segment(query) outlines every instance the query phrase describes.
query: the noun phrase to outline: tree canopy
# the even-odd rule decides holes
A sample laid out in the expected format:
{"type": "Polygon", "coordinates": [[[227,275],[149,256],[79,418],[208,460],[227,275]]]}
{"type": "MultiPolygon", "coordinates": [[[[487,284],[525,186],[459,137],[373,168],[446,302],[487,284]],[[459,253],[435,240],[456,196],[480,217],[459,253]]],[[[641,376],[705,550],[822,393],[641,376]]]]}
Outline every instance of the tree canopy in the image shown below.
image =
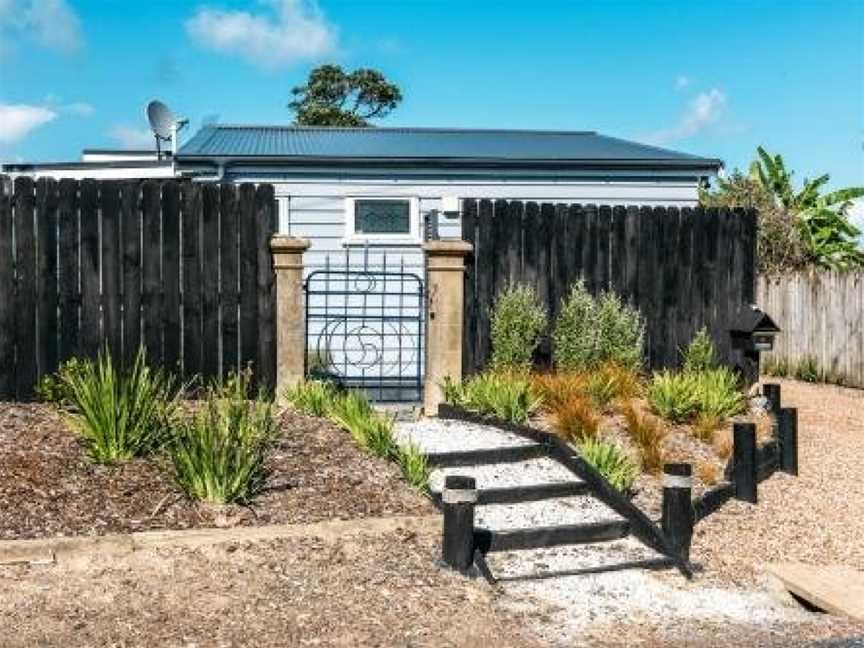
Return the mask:
{"type": "Polygon", "coordinates": [[[861,232],[849,220],[847,212],[852,200],[864,195],[864,187],[849,187],[823,194],[822,190],[830,178],[826,173],[813,180],[805,180],[801,188],[796,190],[793,180],[794,173],[787,168],[781,154],[772,155],[760,146],[747,174],[736,171],[728,179],[719,179],[717,191],[703,192],[699,200],[707,206],[715,206],[756,208],[759,212],[760,226],[757,244],[760,270],[767,273],[812,266],[840,270],[864,266],[864,253],[857,242],[861,232]]]}
{"type": "Polygon", "coordinates": [[[398,86],[391,82],[379,71],[362,67],[349,73],[337,65],[327,64],[313,69],[304,85],[291,88],[292,99],[288,106],[295,114],[295,123],[299,125],[320,126],[370,127],[370,120],[381,118],[390,113],[402,100],[402,94],[398,86]]]}

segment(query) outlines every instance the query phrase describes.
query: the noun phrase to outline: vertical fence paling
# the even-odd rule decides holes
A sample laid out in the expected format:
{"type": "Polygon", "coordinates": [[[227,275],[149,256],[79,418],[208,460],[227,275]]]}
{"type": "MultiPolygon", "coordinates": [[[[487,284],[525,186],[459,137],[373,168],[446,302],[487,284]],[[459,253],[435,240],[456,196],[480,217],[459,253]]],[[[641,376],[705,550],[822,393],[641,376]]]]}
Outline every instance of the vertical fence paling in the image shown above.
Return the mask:
{"type": "Polygon", "coordinates": [[[757,299],[783,331],[768,359],[787,362],[791,364],[811,360],[833,380],[857,387],[864,387],[864,288],[864,270],[836,272],[822,270],[788,273],[781,276],[768,276],[758,278],[757,299]]]}
{"type": "Polygon", "coordinates": [[[467,269],[463,357],[466,373],[481,371],[490,356],[489,311],[498,293],[510,282],[527,282],[535,288],[554,319],[569,286],[580,277],[593,294],[610,288],[639,308],[646,320],[646,353],[651,369],[677,365],[680,350],[704,324],[715,338],[721,361],[733,367],[741,361],[731,347],[729,333],[736,311],[754,301],[756,213],[742,210],[691,209],[523,203],[518,201],[466,200],[463,204],[463,238],[474,245],[474,259],[467,269]]]}
{"type": "Polygon", "coordinates": [[[276,203],[271,185],[211,185],[173,181],[114,181],[31,179],[0,176],[0,399],[29,399],[40,376],[55,371],[59,363],[75,356],[92,357],[105,345],[119,362],[128,364],[143,343],[151,363],[209,379],[250,364],[260,387],[272,388],[275,380],[275,293],[269,241],[276,229],[276,203]]]}

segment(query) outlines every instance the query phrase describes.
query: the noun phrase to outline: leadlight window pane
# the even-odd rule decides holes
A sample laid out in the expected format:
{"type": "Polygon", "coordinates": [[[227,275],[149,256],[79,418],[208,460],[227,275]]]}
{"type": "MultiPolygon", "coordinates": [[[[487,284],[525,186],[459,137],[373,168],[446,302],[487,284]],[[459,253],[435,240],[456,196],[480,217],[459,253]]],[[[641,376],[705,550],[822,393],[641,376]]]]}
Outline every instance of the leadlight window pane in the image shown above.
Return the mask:
{"type": "Polygon", "coordinates": [[[378,200],[355,200],[355,232],[366,234],[410,234],[410,201],[378,200]]]}

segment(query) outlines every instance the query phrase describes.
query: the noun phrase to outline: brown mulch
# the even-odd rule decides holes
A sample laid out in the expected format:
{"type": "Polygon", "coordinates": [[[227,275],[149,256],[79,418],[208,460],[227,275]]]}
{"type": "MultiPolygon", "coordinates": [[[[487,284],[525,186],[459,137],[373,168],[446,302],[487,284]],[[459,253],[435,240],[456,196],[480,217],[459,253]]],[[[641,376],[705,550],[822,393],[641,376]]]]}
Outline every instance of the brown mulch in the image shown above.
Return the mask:
{"type": "Polygon", "coordinates": [[[705,564],[704,578],[747,586],[761,579],[765,562],[796,561],[817,565],[836,563],[864,571],[864,426],[864,390],[771,379],[781,385],[783,406],[799,408],[799,477],[794,477],[779,473],[759,484],[759,502],[755,506],[732,500],[697,526],[691,554],[693,560],[705,564]]]}
{"type": "Polygon", "coordinates": [[[96,535],[147,530],[280,523],[307,523],[319,520],[430,513],[434,510],[429,500],[405,485],[396,466],[362,453],[348,435],[325,421],[287,412],[281,418],[281,437],[268,464],[270,475],[267,489],[248,506],[208,507],[189,500],[173,483],[171,463],[163,457],[139,459],[110,466],[96,465],[87,458],[83,447],[54,408],[41,404],[0,403],[0,540],[65,535],[96,535]]]}
{"type": "Polygon", "coordinates": [[[440,551],[436,538],[397,532],[379,536],[347,536],[334,543],[312,537],[187,549],[143,550],[121,557],[94,556],[82,564],[0,568],[0,626],[6,629],[0,643],[4,646],[149,646],[325,646],[503,648],[538,648],[541,644],[527,631],[526,615],[536,618],[541,611],[534,605],[522,612],[503,610],[496,593],[482,582],[469,580],[434,565],[440,551]]]}

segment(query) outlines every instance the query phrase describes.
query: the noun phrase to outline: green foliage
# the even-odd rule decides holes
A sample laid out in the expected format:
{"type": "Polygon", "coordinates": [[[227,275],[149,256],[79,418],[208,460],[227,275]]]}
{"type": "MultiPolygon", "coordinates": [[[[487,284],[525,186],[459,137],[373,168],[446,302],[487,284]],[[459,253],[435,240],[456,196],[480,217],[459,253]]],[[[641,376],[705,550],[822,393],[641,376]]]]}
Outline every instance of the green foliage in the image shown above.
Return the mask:
{"type": "Polygon", "coordinates": [[[697,376],[693,373],[664,371],[654,373],[647,392],[647,400],[653,412],[665,419],[677,423],[682,423],[693,417],[698,412],[698,395],[697,376]]]}
{"type": "Polygon", "coordinates": [[[99,463],[108,463],[143,455],[157,448],[164,440],[177,404],[177,391],[171,378],[147,366],[143,347],[138,353],[131,367],[123,372],[117,370],[107,349],[102,350],[95,361],[83,360],[58,373],[54,393],[69,406],[68,416],[72,426],[83,438],[92,459],[99,463]]]}
{"type": "Polygon", "coordinates": [[[489,415],[518,424],[527,422],[532,413],[541,405],[541,399],[532,391],[530,379],[519,374],[487,372],[472,377],[462,383],[455,383],[447,378],[443,385],[445,401],[484,415],[489,415]]]}
{"type": "Polygon", "coordinates": [[[617,294],[610,292],[602,293],[596,300],[588,293],[582,281],[577,281],[571,288],[570,292],[563,302],[553,336],[555,362],[559,371],[571,372],[592,369],[605,362],[610,362],[626,369],[637,370],[642,366],[643,356],[644,323],[638,311],[621,301],[617,294]]]}
{"type": "Polygon", "coordinates": [[[336,386],[329,382],[317,380],[308,380],[300,382],[286,391],[285,396],[288,403],[296,410],[306,415],[316,417],[326,417],[338,394],[336,386]]]}
{"type": "Polygon", "coordinates": [[[204,408],[192,415],[177,421],[169,448],[177,483],[190,497],[213,503],[244,502],[260,491],[266,480],[265,461],[278,433],[278,424],[272,413],[272,403],[260,395],[255,400],[248,400],[249,384],[248,374],[236,374],[223,386],[213,385],[207,389],[204,408]]]}
{"type": "Polygon", "coordinates": [[[295,124],[306,126],[370,127],[369,120],[385,117],[402,101],[402,94],[398,86],[388,81],[384,75],[376,70],[363,68],[348,72],[337,65],[329,64],[312,69],[305,85],[295,87],[290,91],[294,99],[287,105],[296,115],[295,124]]]}
{"type": "Polygon", "coordinates": [[[746,398],[739,388],[738,379],[734,372],[725,367],[717,367],[709,370],[676,372],[666,371],[655,373],[648,389],[648,401],[652,411],[667,420],[677,423],[688,422],[698,415],[719,421],[745,411],[747,403],[746,398]]]}
{"type": "Polygon", "coordinates": [[[44,402],[62,406],[71,404],[71,395],[69,386],[74,381],[79,380],[87,361],[76,358],[71,358],[60,365],[56,373],[43,375],[35,389],[37,397],[44,402]]]}
{"type": "Polygon", "coordinates": [[[747,405],[747,399],[739,388],[739,380],[736,374],[725,366],[696,373],[696,386],[697,410],[700,415],[718,420],[722,420],[746,411],[747,405]]]}
{"type": "Polygon", "coordinates": [[[428,490],[428,482],[431,471],[426,456],[417,445],[410,443],[399,448],[397,461],[398,461],[402,474],[407,483],[416,489],[424,492],[428,490]]]}
{"type": "Polygon", "coordinates": [[[492,369],[499,370],[527,371],[531,367],[533,354],[539,342],[540,336],[547,327],[547,314],[545,309],[539,302],[532,286],[511,284],[504,289],[497,297],[491,318],[492,369]]]}
{"type": "Polygon", "coordinates": [[[624,493],[629,492],[639,473],[639,467],[617,444],[602,440],[588,438],[579,445],[578,450],[583,459],[602,475],[613,487],[624,493]]]}
{"type": "Polygon", "coordinates": [[[718,207],[745,207],[758,209],[760,221],[757,244],[760,272],[773,273],[810,266],[840,270],[864,266],[864,254],[858,244],[859,230],[849,220],[847,211],[853,199],[864,196],[864,187],[848,187],[828,193],[821,193],[829,179],[827,173],[813,180],[805,180],[800,190],[796,190],[793,183],[793,172],[787,169],[781,155],[772,155],[759,146],[756,160],[751,164],[748,176],[736,171],[729,179],[720,180],[717,192],[703,192],[699,199],[704,205],[718,207]]]}
{"type": "Polygon", "coordinates": [[[762,373],[769,376],[782,377],[788,377],[807,382],[844,385],[847,381],[845,377],[841,372],[824,369],[814,356],[805,356],[797,360],[792,360],[782,357],[776,358],[769,354],[762,362],[762,373]]]}
{"type": "Polygon", "coordinates": [[[716,365],[715,350],[712,340],[705,327],[702,327],[694,337],[686,349],[682,352],[683,362],[683,370],[687,372],[702,371],[710,369],[716,365]]]}

